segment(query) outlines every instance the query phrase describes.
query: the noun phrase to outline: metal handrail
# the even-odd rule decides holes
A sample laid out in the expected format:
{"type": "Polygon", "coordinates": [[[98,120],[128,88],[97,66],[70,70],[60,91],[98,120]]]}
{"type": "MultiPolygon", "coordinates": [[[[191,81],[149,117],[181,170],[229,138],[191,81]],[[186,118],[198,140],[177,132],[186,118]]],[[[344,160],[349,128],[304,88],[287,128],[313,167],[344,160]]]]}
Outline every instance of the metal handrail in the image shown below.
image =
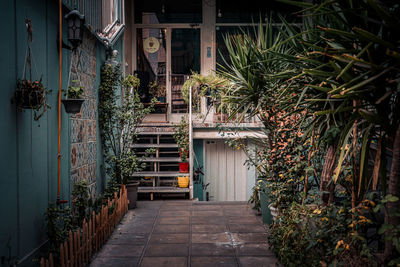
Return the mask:
{"type": "Polygon", "coordinates": [[[194,154],[193,147],[193,130],[192,111],[192,87],[190,87],[189,92],[189,174],[190,180],[189,185],[190,193],[189,191],[190,197],[190,199],[193,199],[193,192],[194,188],[193,181],[193,158],[194,154]]]}

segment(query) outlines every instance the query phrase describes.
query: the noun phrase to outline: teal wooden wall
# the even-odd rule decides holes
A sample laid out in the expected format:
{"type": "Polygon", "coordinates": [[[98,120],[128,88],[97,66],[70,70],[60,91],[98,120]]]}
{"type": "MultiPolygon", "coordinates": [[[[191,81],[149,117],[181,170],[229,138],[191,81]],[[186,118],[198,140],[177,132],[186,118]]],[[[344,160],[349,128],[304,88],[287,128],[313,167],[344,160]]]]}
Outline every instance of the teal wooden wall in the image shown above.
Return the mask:
{"type": "MultiPolygon", "coordinates": [[[[204,153],[203,140],[201,139],[194,139],[193,142],[193,148],[195,155],[196,159],[194,159],[194,169],[196,169],[200,166],[202,167],[203,173],[204,171],[204,153]]],[[[196,184],[195,182],[194,187],[194,198],[198,198],[200,202],[205,200],[205,193],[203,189],[201,184],[196,184]]],[[[203,180],[205,176],[201,175],[200,174],[200,179],[203,180]]]]}
{"type": "MultiPolygon", "coordinates": [[[[1,78],[0,107],[0,213],[2,217],[0,221],[0,266],[8,266],[7,262],[8,258],[25,259],[23,265],[32,265],[30,255],[34,254],[39,247],[46,242],[44,213],[49,204],[56,202],[57,186],[57,136],[58,114],[57,100],[58,90],[58,55],[56,43],[58,24],[58,1],[48,0],[5,0],[0,2],[0,22],[3,27],[0,45],[0,72],[1,78]],[[18,112],[15,105],[10,101],[13,96],[17,79],[22,77],[26,48],[26,36],[25,17],[31,19],[33,30],[32,52],[34,61],[32,65],[34,74],[38,73],[37,80],[42,74],[44,85],[53,92],[47,98],[47,102],[52,106],[39,121],[34,121],[32,111],[28,110],[18,112]]],[[[61,151],[62,155],[61,176],[61,195],[62,199],[70,200],[69,153],[69,124],[68,116],[63,110],[62,115],[62,141],[61,151]]],[[[105,47],[97,41],[97,73],[96,84],[98,85],[101,64],[105,61],[105,47]]],[[[97,156],[98,160],[98,172],[97,180],[99,193],[104,187],[104,181],[101,170],[101,148],[98,142],[97,156]]],[[[66,88],[70,51],[63,49],[63,88],[66,88]]],[[[122,45],[119,41],[114,48],[121,51],[122,45]]],[[[65,26],[63,32],[63,40],[67,42],[65,26]]]]}

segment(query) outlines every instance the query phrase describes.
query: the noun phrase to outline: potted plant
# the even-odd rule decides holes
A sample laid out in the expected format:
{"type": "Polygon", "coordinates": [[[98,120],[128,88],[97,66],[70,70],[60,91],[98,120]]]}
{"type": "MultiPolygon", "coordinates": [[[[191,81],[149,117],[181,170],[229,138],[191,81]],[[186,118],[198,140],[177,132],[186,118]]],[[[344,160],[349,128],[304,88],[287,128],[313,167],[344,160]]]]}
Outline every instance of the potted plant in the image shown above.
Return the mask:
{"type": "Polygon", "coordinates": [[[67,113],[70,113],[75,114],[80,112],[84,99],[80,98],[84,91],[83,87],[78,84],[79,82],[78,80],[74,80],[72,81],[73,85],[69,86],[68,90],[64,90],[64,94],[66,97],[66,99],[63,99],[62,102],[67,113]]]}
{"type": "Polygon", "coordinates": [[[121,80],[120,64],[114,65],[107,63],[102,68],[101,79],[101,83],[99,87],[99,123],[105,161],[105,169],[108,175],[112,178],[113,182],[126,185],[128,193],[129,205],[129,209],[136,208],[137,193],[139,182],[132,179],[132,173],[141,171],[146,165],[131,147],[136,143],[138,134],[137,131],[138,126],[147,114],[149,114],[154,105],[145,108],[141,102],[137,91],[140,81],[136,76],[128,75],[121,80]],[[119,86],[124,87],[123,102],[119,98],[119,86]]]}
{"type": "Polygon", "coordinates": [[[179,164],[179,172],[185,173],[189,172],[188,153],[189,155],[189,125],[185,117],[182,117],[179,126],[175,128],[174,138],[177,143],[181,162],[179,164]]]}
{"type": "Polygon", "coordinates": [[[30,109],[34,110],[34,119],[37,120],[42,116],[49,106],[46,102],[46,98],[45,97],[48,92],[42,83],[42,78],[37,81],[32,81],[24,78],[22,79],[18,79],[17,82],[14,100],[16,103],[18,110],[26,109],[30,109]],[[42,110],[38,115],[38,113],[41,108],[42,110]]]}
{"type": "Polygon", "coordinates": [[[166,103],[166,89],[165,85],[161,85],[154,81],[149,84],[149,92],[153,97],[157,98],[158,102],[166,103]]]}
{"type": "Polygon", "coordinates": [[[189,185],[189,180],[190,182],[189,176],[178,176],[178,187],[181,188],[187,188],[189,185]]]}

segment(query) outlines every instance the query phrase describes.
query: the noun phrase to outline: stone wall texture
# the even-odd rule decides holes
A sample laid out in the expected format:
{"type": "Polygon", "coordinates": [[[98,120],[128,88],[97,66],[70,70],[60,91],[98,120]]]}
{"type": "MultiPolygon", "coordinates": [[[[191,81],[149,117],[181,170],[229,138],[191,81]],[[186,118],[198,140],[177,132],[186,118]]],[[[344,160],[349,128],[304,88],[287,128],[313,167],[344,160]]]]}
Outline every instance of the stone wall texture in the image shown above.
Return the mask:
{"type": "Polygon", "coordinates": [[[70,85],[73,80],[79,80],[84,89],[84,101],[80,113],[70,116],[70,177],[72,187],[77,181],[88,180],[90,195],[94,200],[96,196],[97,164],[96,160],[97,158],[96,144],[97,140],[96,134],[97,102],[97,89],[95,85],[96,77],[96,38],[87,31],[85,31],[82,44],[78,47],[76,51],[71,53],[71,66],[70,85]]]}

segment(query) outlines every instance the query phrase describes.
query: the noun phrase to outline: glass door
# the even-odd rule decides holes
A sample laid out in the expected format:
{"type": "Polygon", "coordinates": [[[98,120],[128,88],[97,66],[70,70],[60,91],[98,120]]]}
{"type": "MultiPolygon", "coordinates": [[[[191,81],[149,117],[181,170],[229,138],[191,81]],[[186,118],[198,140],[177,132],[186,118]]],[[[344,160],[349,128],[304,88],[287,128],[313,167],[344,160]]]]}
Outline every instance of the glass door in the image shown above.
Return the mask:
{"type": "Polygon", "coordinates": [[[200,29],[187,28],[183,29],[171,29],[171,58],[170,67],[171,71],[170,75],[171,93],[171,113],[184,113],[188,112],[188,107],[182,96],[181,90],[182,86],[191,74],[193,72],[200,72],[200,29]]]}
{"type": "MultiPolygon", "coordinates": [[[[139,92],[142,103],[150,103],[153,97],[157,98],[159,103],[165,103],[167,95],[167,51],[167,30],[164,28],[137,28],[137,69],[135,73],[140,80],[139,92]]],[[[159,114],[158,110],[155,111],[159,114]]]]}
{"type": "MultiPolygon", "coordinates": [[[[149,28],[137,28],[136,35],[136,47],[137,63],[135,73],[140,80],[139,92],[142,103],[150,103],[152,98],[156,97],[158,100],[154,113],[165,114],[166,121],[171,113],[184,113],[188,112],[188,108],[182,96],[181,89],[183,84],[193,72],[200,72],[200,29],[196,28],[175,28],[168,26],[169,27],[149,28]]],[[[157,120],[160,118],[155,116],[153,120],[157,120]]]]}

